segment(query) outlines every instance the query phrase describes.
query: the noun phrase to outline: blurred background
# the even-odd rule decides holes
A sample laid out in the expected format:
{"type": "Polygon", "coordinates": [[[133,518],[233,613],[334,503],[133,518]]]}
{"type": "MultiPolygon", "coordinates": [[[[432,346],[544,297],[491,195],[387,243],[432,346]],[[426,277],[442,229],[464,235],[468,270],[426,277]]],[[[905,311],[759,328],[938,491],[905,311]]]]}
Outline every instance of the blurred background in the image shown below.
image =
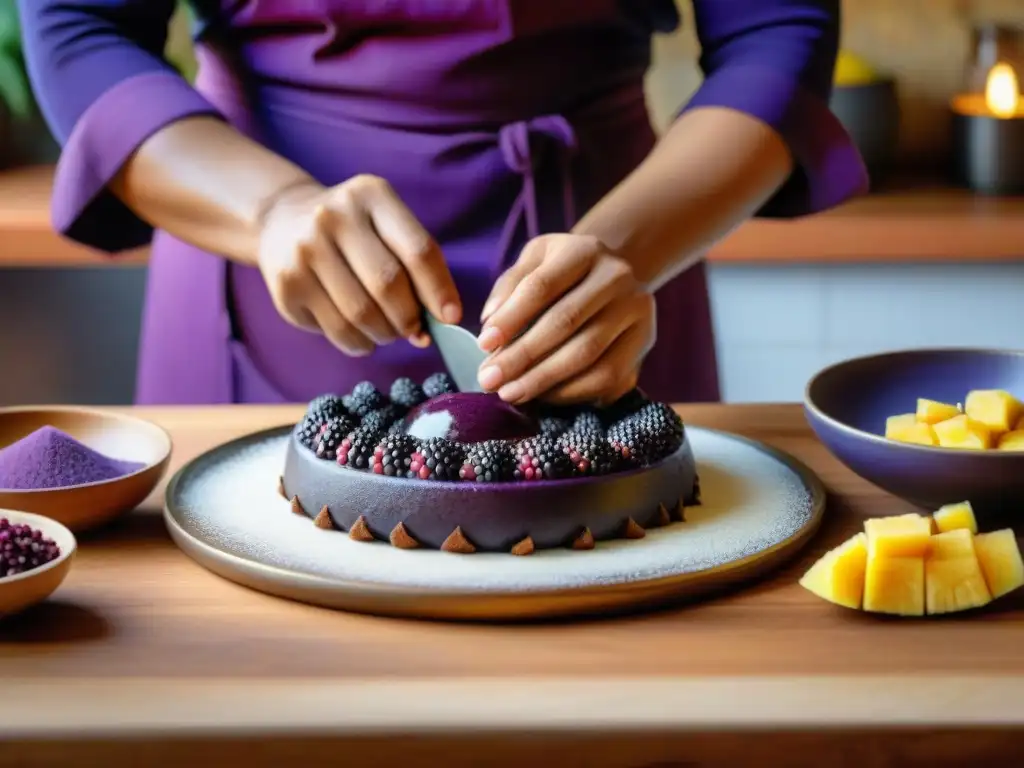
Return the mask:
{"type": "MultiPolygon", "coordinates": [[[[708,255],[724,399],[730,402],[799,400],[808,376],[829,362],[886,349],[942,345],[1016,347],[1024,324],[1024,191],[1012,172],[1024,162],[1024,119],[992,119],[1016,114],[1019,88],[1012,80],[1024,74],[1024,6],[1021,0],[847,0],[833,108],[860,144],[873,174],[873,193],[834,212],[795,222],[753,222],[744,226],[708,255]]],[[[48,196],[57,149],[38,116],[24,73],[14,0],[0,0],[0,324],[0,404],[41,403],[123,404],[131,401],[145,273],[145,251],[112,261],[56,237],[49,226],[48,196]]],[[[661,128],[700,82],[689,2],[679,2],[686,21],[678,35],[658,38],[647,90],[654,119],[661,128]]],[[[192,76],[188,19],[180,13],[173,25],[167,54],[186,76],[192,76]]]]}

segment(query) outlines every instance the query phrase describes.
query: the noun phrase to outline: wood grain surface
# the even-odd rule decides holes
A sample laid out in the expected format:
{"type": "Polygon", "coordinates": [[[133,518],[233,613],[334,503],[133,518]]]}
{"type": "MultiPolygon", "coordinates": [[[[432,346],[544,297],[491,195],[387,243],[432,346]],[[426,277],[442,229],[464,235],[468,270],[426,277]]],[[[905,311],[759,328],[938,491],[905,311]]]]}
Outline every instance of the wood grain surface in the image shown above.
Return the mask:
{"type": "MultiPolygon", "coordinates": [[[[712,263],[732,264],[890,262],[1006,261],[1024,258],[1024,198],[987,198],[928,182],[911,180],[893,184],[893,189],[858,199],[829,212],[792,221],[754,220],[743,225],[713,248],[706,258],[712,263]]],[[[53,171],[48,165],[0,172],[0,267],[34,266],[43,267],[126,265],[145,263],[147,250],[141,249],[112,258],[58,236],[52,229],[49,208],[53,171]]]]}
{"type": "MultiPolygon", "coordinates": [[[[1008,596],[976,616],[935,621],[885,619],[833,608],[799,589],[795,579],[816,556],[857,529],[864,517],[900,513],[910,508],[844,470],[813,437],[797,405],[702,406],[681,408],[687,422],[744,434],[790,452],[819,474],[831,494],[825,524],[802,558],[762,583],[707,602],[621,619],[523,625],[457,625],[348,615],[267,597],[220,579],[194,564],[171,544],[160,517],[161,494],[116,524],[83,538],[72,573],[51,602],[0,626],[0,739],[18,743],[25,752],[0,752],[0,766],[15,765],[9,755],[40,756],[38,764],[58,764],[69,753],[41,743],[59,736],[83,765],[108,763],[125,735],[154,744],[170,738],[177,746],[159,754],[168,760],[188,743],[205,756],[221,754],[213,736],[239,740],[242,734],[277,734],[274,749],[254,750],[250,741],[236,753],[268,758],[293,745],[359,741],[376,760],[396,750],[369,748],[370,736],[393,732],[426,739],[404,757],[429,760],[431,738],[480,731],[561,733],[623,730],[640,743],[645,732],[672,732],[670,753],[640,749],[634,762],[612,759],[616,750],[577,746],[577,755],[593,758],[573,764],[624,765],[728,764],[735,745],[712,737],[721,729],[751,733],[750,747],[791,733],[794,744],[823,728],[843,739],[878,730],[870,744],[889,743],[907,759],[946,766],[922,739],[920,729],[963,729],[983,755],[1020,747],[1017,728],[1024,725],[1024,601],[1008,596]],[[707,750],[682,759],[697,739],[707,750]],[[903,727],[907,741],[890,729],[903,727]]],[[[292,407],[133,409],[169,429],[175,444],[172,469],[228,438],[295,420],[302,410],[292,407]]],[[[857,749],[857,765],[883,765],[869,756],[890,752],[857,749]]],[[[941,754],[945,761],[965,754],[966,742],[941,754]]],[[[475,762],[461,757],[448,765],[504,765],[512,762],[475,762]]]]}

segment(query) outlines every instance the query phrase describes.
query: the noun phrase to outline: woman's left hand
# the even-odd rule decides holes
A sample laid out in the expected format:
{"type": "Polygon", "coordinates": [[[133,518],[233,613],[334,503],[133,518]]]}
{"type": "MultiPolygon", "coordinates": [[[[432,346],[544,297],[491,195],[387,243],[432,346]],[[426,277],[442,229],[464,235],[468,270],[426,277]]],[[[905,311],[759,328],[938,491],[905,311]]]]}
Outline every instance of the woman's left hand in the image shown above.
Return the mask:
{"type": "Polygon", "coordinates": [[[656,327],[654,297],[636,277],[629,263],[609,251],[598,239],[586,235],[556,234],[540,236],[527,244],[516,262],[496,283],[482,313],[483,327],[478,341],[482,350],[492,353],[480,368],[479,382],[486,391],[496,391],[503,400],[516,404],[539,398],[554,403],[592,402],[610,404],[636,386],[640,365],[654,343],[656,327]]]}

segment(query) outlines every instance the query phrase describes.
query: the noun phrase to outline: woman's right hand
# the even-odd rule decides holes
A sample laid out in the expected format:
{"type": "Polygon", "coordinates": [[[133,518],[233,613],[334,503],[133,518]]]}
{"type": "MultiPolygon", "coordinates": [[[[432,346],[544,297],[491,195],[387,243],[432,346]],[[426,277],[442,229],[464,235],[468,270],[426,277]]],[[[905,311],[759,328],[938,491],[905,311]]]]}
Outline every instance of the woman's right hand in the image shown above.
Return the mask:
{"type": "Polygon", "coordinates": [[[429,343],[421,326],[422,306],[444,322],[459,323],[462,312],[460,298],[439,246],[384,179],[362,174],[330,189],[313,182],[285,189],[265,212],[259,240],[258,264],[279,314],[288,322],[302,329],[323,333],[333,345],[351,356],[368,356],[376,347],[404,337],[421,348],[429,343]]]}

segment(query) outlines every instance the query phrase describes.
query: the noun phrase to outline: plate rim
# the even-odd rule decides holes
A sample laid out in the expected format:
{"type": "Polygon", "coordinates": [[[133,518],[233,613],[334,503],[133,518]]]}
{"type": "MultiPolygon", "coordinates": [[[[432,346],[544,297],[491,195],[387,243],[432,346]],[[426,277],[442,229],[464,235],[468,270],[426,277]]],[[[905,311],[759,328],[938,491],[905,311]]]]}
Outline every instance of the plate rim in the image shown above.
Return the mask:
{"type": "Polygon", "coordinates": [[[390,584],[381,582],[333,578],[291,570],[218,549],[186,531],[174,517],[172,501],[186,474],[202,461],[245,444],[285,435],[295,426],[291,423],[255,431],[226,441],[192,458],[174,473],[166,487],[163,499],[163,518],[174,543],[195,562],[219,576],[267,594],[317,605],[382,615],[443,619],[541,617],[587,612],[560,605],[521,609],[516,603],[562,604],[567,601],[606,604],[601,612],[614,611],[617,604],[640,605],[685,596],[700,596],[742,579],[746,572],[752,577],[797,553],[820,528],[827,502],[827,492],[821,479],[801,460],[783,450],[746,436],[708,427],[687,425],[687,430],[708,433],[752,447],[795,473],[810,497],[811,510],[809,518],[795,533],[757,552],[729,562],[696,571],[625,582],[559,588],[463,590],[390,584]],[[321,593],[325,591],[342,597],[351,594],[352,600],[321,600],[297,597],[296,592],[321,593]],[[347,602],[362,603],[367,596],[375,600],[387,599],[396,604],[375,604],[372,609],[343,606],[347,602]],[[415,609],[401,607],[401,602],[419,602],[415,609]],[[466,604],[500,604],[485,609],[466,604]],[[279,590],[266,589],[284,582],[279,590]],[[255,580],[263,586],[252,586],[255,580]]]}

